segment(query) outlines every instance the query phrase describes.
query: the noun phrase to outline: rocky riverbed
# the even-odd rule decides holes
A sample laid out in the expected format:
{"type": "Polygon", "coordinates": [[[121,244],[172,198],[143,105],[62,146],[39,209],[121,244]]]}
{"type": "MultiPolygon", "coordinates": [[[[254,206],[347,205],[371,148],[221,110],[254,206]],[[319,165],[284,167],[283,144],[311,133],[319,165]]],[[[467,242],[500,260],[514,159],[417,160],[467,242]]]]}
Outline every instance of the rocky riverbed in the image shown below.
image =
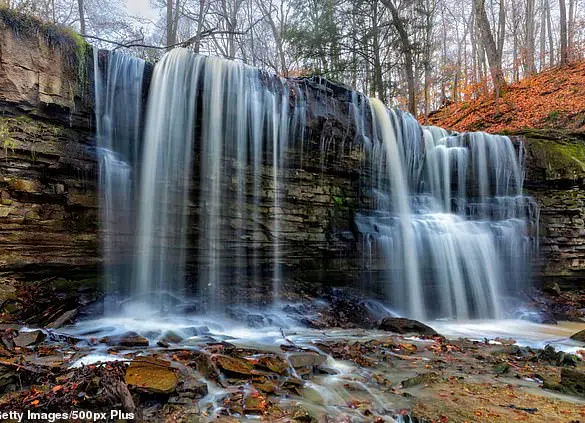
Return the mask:
{"type": "MultiPolygon", "coordinates": [[[[541,349],[518,345],[532,342],[490,335],[491,340],[479,333],[461,339],[446,322],[438,322],[436,327],[450,332],[443,336],[425,324],[389,316],[374,323],[375,328],[330,328],[321,323],[319,329],[303,327],[294,320],[298,305],[288,305],[269,313],[240,315],[238,319],[223,320],[213,316],[188,319],[163,315],[149,320],[130,317],[104,318],[57,329],[30,329],[13,323],[1,326],[0,367],[0,412],[68,413],[74,411],[118,413],[112,420],[135,418],[144,421],[209,421],[228,422],[251,421],[286,422],[388,422],[395,421],[464,422],[557,421],[576,422],[585,420],[585,341],[570,340],[558,327],[525,323],[524,332],[542,329],[540,341],[552,344],[541,349]],[[554,350],[561,345],[568,352],[554,350]]],[[[522,322],[516,321],[514,330],[522,331],[522,322]]],[[[322,312],[310,319],[314,324],[322,312]]],[[[580,328],[575,322],[570,330],[580,328]]]]}

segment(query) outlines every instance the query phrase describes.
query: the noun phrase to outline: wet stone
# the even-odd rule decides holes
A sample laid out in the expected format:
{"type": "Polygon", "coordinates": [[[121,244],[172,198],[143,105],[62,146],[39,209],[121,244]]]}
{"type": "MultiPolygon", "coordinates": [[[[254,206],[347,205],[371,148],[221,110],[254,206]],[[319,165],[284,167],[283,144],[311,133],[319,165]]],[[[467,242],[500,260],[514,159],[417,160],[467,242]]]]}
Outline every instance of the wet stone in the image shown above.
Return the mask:
{"type": "Polygon", "coordinates": [[[218,355],[214,357],[214,360],[217,365],[222,371],[245,376],[251,375],[253,371],[253,366],[248,360],[222,355],[218,355]]]}
{"type": "Polygon", "coordinates": [[[263,414],[266,409],[266,401],[264,397],[259,393],[255,392],[247,395],[244,402],[244,411],[246,414],[250,414],[254,415],[263,414]]]}
{"type": "Polygon", "coordinates": [[[184,341],[183,344],[187,346],[201,346],[206,345],[212,343],[216,343],[217,341],[218,340],[213,337],[209,336],[194,336],[184,341]]]}
{"type": "Polygon", "coordinates": [[[585,330],[583,330],[581,331],[576,333],[571,336],[571,339],[581,342],[585,343],[585,330]]]}
{"type": "Polygon", "coordinates": [[[137,347],[146,347],[150,345],[148,339],[133,332],[128,332],[120,336],[110,337],[105,337],[100,340],[100,342],[112,346],[137,347]]]}
{"type": "Polygon", "coordinates": [[[280,357],[267,355],[259,358],[256,365],[258,368],[265,369],[278,374],[283,375],[287,373],[289,367],[287,362],[280,357]]]}
{"type": "Polygon", "coordinates": [[[291,366],[297,370],[301,369],[305,369],[311,371],[316,367],[324,363],[326,359],[325,357],[316,353],[310,352],[292,352],[287,355],[287,358],[291,366]]]}
{"type": "Polygon", "coordinates": [[[247,326],[251,328],[260,328],[266,326],[265,320],[263,316],[254,314],[250,314],[246,316],[246,318],[247,326]]]}
{"type": "Polygon", "coordinates": [[[378,325],[378,329],[399,334],[414,334],[426,336],[438,336],[439,334],[431,327],[415,320],[404,318],[386,317],[381,320],[378,325]]]}
{"type": "Polygon", "coordinates": [[[56,329],[60,328],[65,325],[65,324],[70,323],[74,320],[78,313],[77,309],[72,309],[74,310],[69,310],[60,315],[60,316],[48,324],[47,327],[50,328],[56,329]]]}
{"type": "Polygon", "coordinates": [[[195,327],[196,326],[192,327],[182,328],[181,331],[182,332],[188,336],[194,336],[209,335],[210,331],[208,327],[206,326],[199,326],[195,327]]]}
{"type": "Polygon", "coordinates": [[[292,392],[298,395],[300,394],[300,389],[304,386],[304,382],[300,379],[295,377],[288,377],[283,380],[282,386],[281,384],[282,389],[284,389],[292,392]]]}
{"type": "Polygon", "coordinates": [[[266,378],[261,379],[263,380],[254,383],[254,387],[258,390],[262,392],[269,393],[275,393],[278,388],[277,384],[273,381],[266,378]]]}
{"type": "Polygon", "coordinates": [[[176,374],[170,367],[170,363],[165,361],[149,358],[146,360],[134,360],[126,370],[125,381],[128,385],[153,393],[164,394],[169,394],[175,391],[178,383],[178,378],[176,374]]]}
{"type": "Polygon", "coordinates": [[[177,344],[183,341],[184,338],[177,334],[176,332],[172,331],[166,331],[160,340],[162,342],[168,344],[177,344]]]}
{"type": "Polygon", "coordinates": [[[46,338],[46,334],[40,330],[33,330],[35,331],[24,332],[20,332],[13,340],[15,346],[20,347],[25,347],[37,344],[41,342],[46,338]]]}

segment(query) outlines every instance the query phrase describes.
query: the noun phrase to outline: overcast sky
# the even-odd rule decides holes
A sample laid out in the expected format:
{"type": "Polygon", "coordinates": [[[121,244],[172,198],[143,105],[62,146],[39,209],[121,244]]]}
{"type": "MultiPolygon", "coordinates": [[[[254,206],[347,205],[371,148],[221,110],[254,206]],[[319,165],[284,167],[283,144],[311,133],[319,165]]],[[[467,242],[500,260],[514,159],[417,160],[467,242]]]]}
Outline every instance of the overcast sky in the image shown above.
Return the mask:
{"type": "Polygon", "coordinates": [[[131,15],[149,19],[154,20],[156,19],[156,14],[155,10],[151,6],[151,0],[126,0],[126,6],[128,10],[131,15]]]}

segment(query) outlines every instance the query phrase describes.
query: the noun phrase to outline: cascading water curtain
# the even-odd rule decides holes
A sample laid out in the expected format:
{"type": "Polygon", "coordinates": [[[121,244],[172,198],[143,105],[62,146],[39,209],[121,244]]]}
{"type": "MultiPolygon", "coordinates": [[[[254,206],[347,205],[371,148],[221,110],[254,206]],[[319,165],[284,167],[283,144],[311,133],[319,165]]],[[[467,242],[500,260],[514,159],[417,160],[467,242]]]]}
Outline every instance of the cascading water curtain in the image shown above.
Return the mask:
{"type": "MultiPolygon", "coordinates": [[[[388,111],[377,100],[361,101],[361,107],[371,109],[372,131],[361,135],[372,146],[366,149],[375,204],[375,210],[356,214],[356,224],[366,240],[364,254],[371,258],[376,253],[384,276],[386,298],[401,313],[419,319],[443,317],[463,319],[470,318],[503,318],[502,302],[506,296],[516,293],[528,285],[532,254],[537,244],[538,222],[538,207],[531,198],[522,195],[523,173],[523,147],[520,143],[516,148],[508,137],[477,133],[452,135],[440,128],[423,128],[407,113],[388,111]]],[[[365,128],[361,119],[355,127],[365,128]]],[[[355,116],[367,114],[363,111],[355,116]]]]}
{"type": "Polygon", "coordinates": [[[95,106],[97,136],[96,141],[99,163],[99,179],[101,210],[101,235],[104,260],[105,288],[106,292],[121,295],[128,295],[132,269],[127,265],[134,246],[135,221],[134,186],[134,168],[138,161],[141,136],[143,82],[145,62],[135,57],[113,52],[105,52],[105,72],[100,71],[98,50],[94,49],[95,106]]]}
{"type": "MultiPolygon", "coordinates": [[[[146,307],[147,313],[156,310],[176,312],[185,295],[185,279],[196,281],[197,295],[207,309],[222,310],[226,303],[245,302],[248,293],[272,285],[272,299],[278,299],[283,276],[282,260],[288,234],[282,232],[283,204],[289,167],[287,152],[292,145],[301,156],[296,166],[302,167],[306,121],[309,111],[302,81],[286,80],[236,62],[195,55],[185,49],[173,49],[155,66],[148,98],[143,142],[140,142],[143,61],[114,53],[108,56],[107,77],[100,75],[96,54],[96,110],[100,151],[104,233],[116,236],[105,236],[106,262],[113,262],[128,246],[137,253],[131,272],[116,274],[111,266],[107,273],[115,288],[146,307]],[[132,241],[120,242],[128,228],[137,235],[125,237],[132,241]]],[[[371,185],[362,184],[374,202],[373,210],[356,214],[356,225],[362,233],[369,271],[380,262],[387,299],[402,313],[421,319],[433,317],[501,317],[503,297],[526,286],[539,212],[533,200],[522,195],[523,173],[523,149],[508,138],[480,133],[453,135],[437,127],[422,128],[410,114],[387,109],[383,104],[353,92],[348,103],[355,121],[356,141],[362,142],[367,159],[362,170],[371,185]]],[[[322,158],[326,157],[333,140],[321,137],[322,158]]],[[[329,107],[327,100],[311,102],[313,108],[329,107]]]]}
{"type": "Polygon", "coordinates": [[[165,55],[155,68],[148,101],[139,201],[138,257],[135,264],[134,295],[143,299],[150,309],[172,310],[173,306],[184,295],[182,290],[186,277],[198,280],[198,298],[205,302],[205,308],[221,311],[226,303],[247,301],[243,291],[262,285],[262,276],[258,270],[264,262],[272,263],[273,298],[277,299],[281,277],[281,250],[280,223],[283,213],[280,204],[284,189],[282,176],[286,166],[285,157],[289,143],[302,141],[306,106],[303,94],[297,85],[287,80],[271,77],[257,69],[235,62],[211,57],[197,56],[185,49],[175,49],[165,55]],[[198,270],[186,272],[187,258],[197,263],[198,270]],[[263,239],[263,228],[269,228],[270,239],[263,239]],[[198,225],[190,225],[189,219],[198,219],[198,225]],[[195,234],[189,230],[194,226],[198,228],[195,234]],[[263,174],[270,168],[269,178],[263,174]]]}

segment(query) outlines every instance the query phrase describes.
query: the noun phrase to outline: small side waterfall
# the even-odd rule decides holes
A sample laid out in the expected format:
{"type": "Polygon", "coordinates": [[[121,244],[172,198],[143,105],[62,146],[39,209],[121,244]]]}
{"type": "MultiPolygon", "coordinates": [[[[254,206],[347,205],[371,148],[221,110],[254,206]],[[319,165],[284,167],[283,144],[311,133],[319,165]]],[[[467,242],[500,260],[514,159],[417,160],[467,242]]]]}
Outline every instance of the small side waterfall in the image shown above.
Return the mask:
{"type": "Polygon", "coordinates": [[[356,224],[367,240],[364,253],[370,258],[376,249],[386,265],[386,296],[398,310],[407,315],[422,319],[434,317],[469,318],[473,317],[494,318],[502,317],[501,305],[503,297],[525,287],[529,278],[531,256],[537,244],[538,207],[533,200],[522,195],[524,150],[521,143],[515,148],[508,137],[476,133],[451,135],[441,128],[421,128],[409,114],[388,111],[375,99],[361,107],[370,108],[373,122],[372,134],[363,133],[362,137],[374,144],[369,150],[375,205],[374,213],[361,213],[356,216],[356,224]]]}
{"type": "Polygon", "coordinates": [[[102,245],[105,267],[106,291],[122,294],[128,294],[127,284],[131,277],[131,267],[127,264],[133,247],[135,228],[134,220],[135,210],[134,202],[133,167],[138,163],[141,134],[143,79],[145,64],[143,60],[114,52],[108,52],[106,58],[105,75],[100,71],[98,50],[94,49],[95,106],[100,182],[101,220],[102,245]]]}

